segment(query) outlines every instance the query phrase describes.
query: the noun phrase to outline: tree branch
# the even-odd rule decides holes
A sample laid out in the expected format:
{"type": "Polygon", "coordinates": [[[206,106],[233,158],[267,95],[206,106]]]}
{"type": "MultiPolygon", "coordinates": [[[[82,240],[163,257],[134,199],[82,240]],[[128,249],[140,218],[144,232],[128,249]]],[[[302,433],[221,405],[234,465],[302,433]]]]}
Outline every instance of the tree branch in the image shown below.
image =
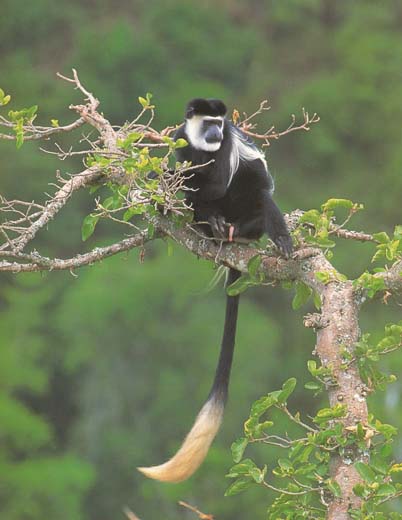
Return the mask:
{"type": "MultiPolygon", "coordinates": [[[[8,239],[4,244],[0,246],[0,251],[8,250],[13,253],[21,252],[30,241],[36,236],[37,232],[56,216],[58,212],[62,209],[73,193],[81,188],[89,185],[101,177],[102,171],[97,168],[90,168],[80,173],[74,175],[67,181],[63,185],[43,208],[38,214],[38,218],[26,228],[19,232],[19,237],[12,239],[8,239]]],[[[0,225],[0,231],[3,231],[4,225],[0,225]]]]}
{"type": "MultiPolygon", "coordinates": [[[[52,271],[59,270],[73,270],[87,265],[91,265],[113,255],[141,246],[151,240],[146,230],[131,237],[126,238],[121,241],[105,247],[98,247],[87,253],[77,255],[71,258],[67,259],[49,258],[41,256],[34,252],[30,254],[24,254],[20,253],[8,254],[8,256],[13,256],[17,259],[25,261],[24,263],[18,262],[0,261],[0,271],[11,272],[15,273],[24,272],[52,271]]],[[[153,238],[159,237],[157,231],[153,238]]]]}
{"type": "MultiPolygon", "coordinates": [[[[47,139],[51,136],[61,133],[66,132],[70,132],[84,125],[86,121],[80,117],[72,123],[68,125],[52,127],[42,127],[30,124],[30,125],[25,126],[24,130],[25,130],[24,140],[42,140],[47,139]]],[[[6,127],[11,129],[15,129],[15,124],[8,121],[4,118],[0,116],[0,126],[6,127]]],[[[16,135],[10,134],[6,134],[0,133],[0,139],[9,140],[16,140],[16,135]]]]}
{"type": "Polygon", "coordinates": [[[384,272],[377,273],[373,276],[383,279],[386,289],[394,294],[402,294],[402,260],[398,260],[400,261],[395,262],[391,268],[384,272]]]}

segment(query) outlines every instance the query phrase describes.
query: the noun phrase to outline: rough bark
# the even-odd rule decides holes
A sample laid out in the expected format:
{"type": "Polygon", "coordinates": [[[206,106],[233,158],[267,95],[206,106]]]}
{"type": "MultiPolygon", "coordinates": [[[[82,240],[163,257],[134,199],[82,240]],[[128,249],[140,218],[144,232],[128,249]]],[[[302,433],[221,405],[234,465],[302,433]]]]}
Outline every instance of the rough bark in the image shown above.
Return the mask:
{"type": "MultiPolygon", "coordinates": [[[[322,303],[322,319],[325,325],[317,330],[317,341],[315,350],[323,366],[331,369],[333,378],[327,389],[331,408],[338,404],[346,405],[347,411],[346,415],[342,422],[345,428],[353,428],[358,424],[367,425],[368,417],[368,412],[366,400],[366,388],[361,379],[355,363],[349,364],[345,369],[341,353],[344,348],[353,354],[354,347],[359,338],[360,332],[358,321],[359,308],[351,282],[342,282],[329,283],[321,293],[322,303]]],[[[349,520],[348,507],[359,508],[361,501],[353,492],[353,487],[361,480],[353,464],[357,459],[367,462],[366,455],[354,451],[342,457],[337,454],[333,454],[330,466],[330,476],[339,484],[342,494],[342,498],[334,498],[329,505],[327,519],[332,520],[349,520]]]]}

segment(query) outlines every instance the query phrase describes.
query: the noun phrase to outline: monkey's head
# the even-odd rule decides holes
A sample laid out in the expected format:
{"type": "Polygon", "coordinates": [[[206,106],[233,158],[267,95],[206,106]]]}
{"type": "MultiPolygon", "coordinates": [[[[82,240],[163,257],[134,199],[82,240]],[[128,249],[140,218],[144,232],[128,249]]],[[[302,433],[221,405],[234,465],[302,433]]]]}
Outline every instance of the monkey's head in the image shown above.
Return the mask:
{"type": "Polygon", "coordinates": [[[209,99],[197,98],[192,100],[187,104],[185,116],[185,129],[190,145],[196,149],[211,152],[219,150],[224,137],[224,125],[227,109],[225,105],[221,100],[215,99],[209,99]]]}

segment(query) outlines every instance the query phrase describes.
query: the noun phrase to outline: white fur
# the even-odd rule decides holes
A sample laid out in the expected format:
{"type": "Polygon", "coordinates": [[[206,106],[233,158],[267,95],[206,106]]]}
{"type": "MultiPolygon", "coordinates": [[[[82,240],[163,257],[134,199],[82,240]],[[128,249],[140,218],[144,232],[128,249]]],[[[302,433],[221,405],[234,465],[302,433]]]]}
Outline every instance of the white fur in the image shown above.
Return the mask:
{"type": "MultiPolygon", "coordinates": [[[[232,146],[229,162],[230,166],[230,178],[229,176],[228,187],[239,167],[240,160],[249,161],[259,160],[263,163],[268,175],[268,166],[264,154],[252,144],[248,142],[246,137],[235,126],[231,126],[232,146]]],[[[211,152],[217,151],[220,147],[222,143],[207,143],[203,137],[202,124],[204,120],[218,120],[223,121],[224,117],[215,117],[196,115],[186,120],[185,127],[185,131],[191,145],[196,149],[211,152]]],[[[271,193],[275,190],[273,186],[271,193]]]]}
{"type": "Polygon", "coordinates": [[[186,133],[190,143],[194,148],[200,150],[210,152],[215,152],[220,148],[221,144],[220,142],[214,143],[207,143],[204,138],[202,132],[202,124],[204,120],[210,120],[223,121],[223,117],[214,117],[198,115],[194,115],[194,116],[186,120],[185,127],[186,133]]]}
{"type": "Polygon", "coordinates": [[[196,471],[203,461],[214,438],[218,431],[222,421],[224,409],[224,404],[214,399],[211,399],[205,403],[198,415],[192,428],[186,437],[182,445],[175,455],[168,461],[158,466],[146,467],[142,467],[136,468],[148,477],[154,479],[167,482],[179,482],[185,480],[196,471]]]}
{"type": "Polygon", "coordinates": [[[230,178],[228,184],[230,186],[231,181],[239,166],[240,160],[249,161],[260,160],[262,161],[267,172],[269,172],[264,154],[254,146],[247,142],[246,137],[232,125],[231,129],[232,141],[232,148],[230,158],[230,178]]]}

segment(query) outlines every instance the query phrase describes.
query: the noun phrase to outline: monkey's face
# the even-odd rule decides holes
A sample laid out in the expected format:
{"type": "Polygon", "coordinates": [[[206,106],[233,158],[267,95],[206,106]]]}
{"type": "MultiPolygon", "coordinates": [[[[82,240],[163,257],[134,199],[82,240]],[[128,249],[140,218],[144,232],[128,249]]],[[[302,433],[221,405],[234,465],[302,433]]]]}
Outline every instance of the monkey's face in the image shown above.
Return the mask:
{"type": "Polygon", "coordinates": [[[192,115],[191,117],[186,119],[185,126],[186,133],[190,143],[195,149],[210,152],[216,152],[220,147],[224,137],[223,133],[224,123],[224,118],[221,116],[216,117],[201,115],[192,115]]]}

